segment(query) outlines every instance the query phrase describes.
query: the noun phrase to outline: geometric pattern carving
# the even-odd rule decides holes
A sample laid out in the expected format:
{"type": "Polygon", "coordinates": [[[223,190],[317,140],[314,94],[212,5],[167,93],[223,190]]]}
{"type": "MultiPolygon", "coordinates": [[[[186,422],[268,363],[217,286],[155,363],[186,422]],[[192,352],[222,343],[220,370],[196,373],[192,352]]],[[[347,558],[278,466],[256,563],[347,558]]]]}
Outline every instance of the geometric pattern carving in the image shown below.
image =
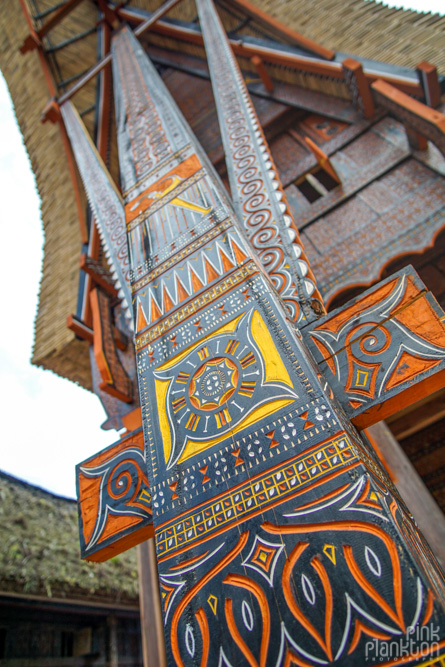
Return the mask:
{"type": "Polygon", "coordinates": [[[124,436],[116,443],[76,466],[76,480],[79,505],[79,521],[82,557],[88,560],[104,561],[151,537],[153,533],[150,490],[145,471],[146,466],[142,428],[124,436]]]}
{"type": "Polygon", "coordinates": [[[280,554],[284,547],[283,543],[272,543],[261,538],[257,535],[250,551],[247,557],[242,564],[255,570],[262,576],[265,577],[271,587],[273,586],[274,571],[280,554]]]}
{"type": "Polygon", "coordinates": [[[379,283],[356,299],[351,301],[303,330],[306,341],[332,389],[355,425],[363,429],[429,394],[445,385],[445,337],[444,314],[431,294],[426,289],[411,266],[379,283]]]}

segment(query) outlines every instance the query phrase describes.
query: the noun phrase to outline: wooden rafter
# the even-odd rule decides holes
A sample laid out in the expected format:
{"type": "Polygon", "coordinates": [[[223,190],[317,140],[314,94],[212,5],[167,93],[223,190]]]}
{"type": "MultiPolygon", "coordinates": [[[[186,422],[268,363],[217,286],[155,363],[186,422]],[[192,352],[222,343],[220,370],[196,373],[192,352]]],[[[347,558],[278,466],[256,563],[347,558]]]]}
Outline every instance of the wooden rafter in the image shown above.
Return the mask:
{"type": "MultiPolygon", "coordinates": [[[[88,239],[87,227],[75,167],[70,145],[63,123],[59,123],[60,129],[68,166],[70,173],[76,204],[77,211],[80,227],[82,242],[86,243],[88,239]]],[[[56,88],[42,47],[39,45],[37,48],[38,55],[41,66],[48,88],[51,98],[55,98],[56,94],[56,88]]],[[[26,21],[31,31],[33,30],[32,20],[27,7],[25,0],[19,0],[26,21]]],[[[54,117],[55,122],[58,119],[54,117]]]]}
{"type": "MultiPolygon", "coordinates": [[[[60,105],[72,98],[80,89],[100,72],[101,72],[104,67],[111,62],[111,55],[108,54],[98,62],[84,74],[70,90],[60,97],[59,102],[60,105]]],[[[150,18],[140,22],[138,27],[135,32],[136,36],[140,36],[144,32],[150,28],[163,16],[172,8],[182,0],[167,0],[150,18]]],[[[116,10],[117,15],[120,16],[120,10],[116,10]]]]}
{"type": "Polygon", "coordinates": [[[335,52],[333,50],[326,48],[307,38],[285,25],[257,7],[252,3],[247,0],[222,0],[222,6],[227,5],[233,7],[262,26],[275,35],[286,42],[302,48],[319,57],[329,60],[333,60],[335,56],[335,52]]]}
{"type": "Polygon", "coordinates": [[[49,32],[65,17],[75,9],[83,0],[68,0],[56,10],[49,20],[40,28],[35,31],[31,25],[30,35],[25,40],[20,50],[23,54],[38,47],[40,45],[43,38],[49,32]]]}
{"type": "Polygon", "coordinates": [[[445,157],[445,115],[439,111],[430,107],[402,92],[393,86],[382,80],[377,80],[371,87],[376,102],[388,110],[405,125],[407,132],[417,134],[424,138],[423,147],[426,147],[426,140],[432,141],[445,157]]]}

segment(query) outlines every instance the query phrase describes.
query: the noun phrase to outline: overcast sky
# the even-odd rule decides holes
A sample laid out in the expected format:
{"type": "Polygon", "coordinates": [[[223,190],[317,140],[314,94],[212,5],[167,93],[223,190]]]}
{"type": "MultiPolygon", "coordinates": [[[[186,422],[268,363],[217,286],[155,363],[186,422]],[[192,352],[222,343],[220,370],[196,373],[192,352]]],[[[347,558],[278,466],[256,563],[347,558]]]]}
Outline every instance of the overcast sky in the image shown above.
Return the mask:
{"type": "MultiPolygon", "coordinates": [[[[96,396],[49,372],[30,365],[34,321],[41,267],[43,239],[39,200],[29,162],[15,119],[12,106],[4,79],[0,76],[0,226],[1,232],[0,255],[1,315],[0,338],[0,402],[2,435],[0,453],[0,469],[59,494],[71,497],[75,496],[74,465],[115,441],[115,431],[104,432],[99,427],[106,417],[96,396]]],[[[415,0],[402,6],[420,11],[444,12],[445,0],[415,0]]]]}
{"type": "Polygon", "coordinates": [[[62,495],[75,497],[74,465],[116,440],[114,431],[103,432],[99,426],[104,420],[104,413],[98,399],[92,394],[50,372],[31,366],[30,361],[42,257],[43,238],[38,195],[36,191],[34,177],[15,119],[11,102],[4,79],[0,76],[0,224],[1,233],[0,254],[1,313],[0,340],[0,378],[1,444],[0,469],[62,495]]]}

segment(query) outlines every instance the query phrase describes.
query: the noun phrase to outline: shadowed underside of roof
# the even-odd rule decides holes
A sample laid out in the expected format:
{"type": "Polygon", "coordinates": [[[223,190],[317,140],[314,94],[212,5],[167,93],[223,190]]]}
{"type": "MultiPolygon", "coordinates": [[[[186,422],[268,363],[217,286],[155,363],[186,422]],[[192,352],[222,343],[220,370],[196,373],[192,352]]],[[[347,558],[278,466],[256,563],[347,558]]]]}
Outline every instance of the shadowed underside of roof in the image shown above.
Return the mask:
{"type": "MultiPolygon", "coordinates": [[[[42,215],[45,234],[45,250],[38,310],[36,318],[33,362],[91,389],[91,376],[87,343],[76,338],[66,326],[66,318],[76,311],[79,282],[79,258],[81,251],[81,238],[75,198],[61,134],[57,125],[40,123],[40,116],[50,96],[36,50],[23,56],[19,50],[29,31],[18,1],[8,4],[8,11],[0,14],[0,66],[8,83],[42,200],[42,215]]],[[[429,60],[445,74],[445,55],[442,48],[445,17],[391,9],[363,0],[325,0],[311,3],[306,0],[256,0],[255,5],[308,38],[336,51],[413,68],[422,60],[429,60]]],[[[97,60],[97,35],[95,31],[99,16],[94,0],[84,0],[42,40],[59,94],[63,94],[97,60]]],[[[274,66],[269,71],[276,78],[343,98],[349,97],[344,82],[274,66]]],[[[236,30],[237,36],[259,39],[274,39],[261,25],[251,21],[246,24],[238,10],[229,9],[225,1],[224,7],[218,8],[228,31],[236,30]]],[[[96,100],[96,79],[92,79],[73,99],[89,131],[94,133],[94,107],[96,100]]],[[[204,57],[203,47],[173,39],[155,32],[144,34],[143,43],[204,57]]],[[[40,27],[51,14],[44,14],[58,3],[53,0],[26,0],[31,16],[40,16],[35,25],[40,27]]],[[[193,0],[183,0],[167,17],[183,21],[195,21],[197,12],[193,0]]],[[[152,11],[162,4],[159,0],[131,0],[126,7],[152,11]]],[[[115,141],[110,142],[110,171],[117,181],[118,173],[115,141]]],[[[253,69],[248,59],[239,60],[244,69],[253,69]]],[[[81,195],[84,208],[87,204],[81,195]]]]}

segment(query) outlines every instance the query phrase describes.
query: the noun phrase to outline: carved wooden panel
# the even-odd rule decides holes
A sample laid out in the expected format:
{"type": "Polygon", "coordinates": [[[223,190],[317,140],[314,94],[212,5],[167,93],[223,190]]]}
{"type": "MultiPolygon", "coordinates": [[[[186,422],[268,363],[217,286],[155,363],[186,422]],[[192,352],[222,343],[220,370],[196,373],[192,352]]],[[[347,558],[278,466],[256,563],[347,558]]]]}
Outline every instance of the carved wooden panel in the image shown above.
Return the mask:
{"type": "Polygon", "coordinates": [[[314,325],[309,325],[304,330],[305,339],[326,378],[354,424],[361,429],[389,416],[429,394],[445,386],[445,316],[432,295],[425,287],[411,266],[392,276],[323,318],[314,325]]]}
{"type": "Polygon", "coordinates": [[[104,561],[153,536],[151,504],[151,495],[146,474],[146,465],[142,428],[123,436],[121,440],[86,460],[76,466],[76,479],[79,509],[79,522],[82,557],[88,560],[104,561]]]}

